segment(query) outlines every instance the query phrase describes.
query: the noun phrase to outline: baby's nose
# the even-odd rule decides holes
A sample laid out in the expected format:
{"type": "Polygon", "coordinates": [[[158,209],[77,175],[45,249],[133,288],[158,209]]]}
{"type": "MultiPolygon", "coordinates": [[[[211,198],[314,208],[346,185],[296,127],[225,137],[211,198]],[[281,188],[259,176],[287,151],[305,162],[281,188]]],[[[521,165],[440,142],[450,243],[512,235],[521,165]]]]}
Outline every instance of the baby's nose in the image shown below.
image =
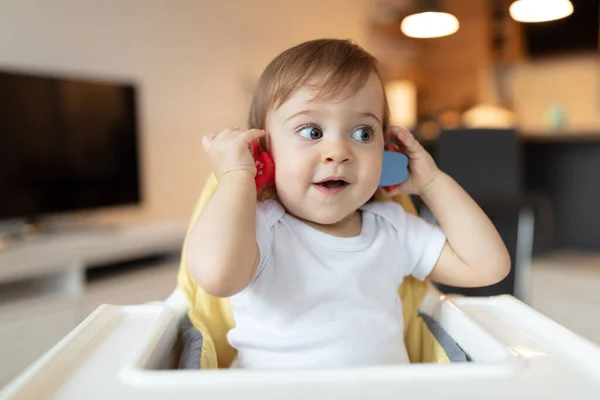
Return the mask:
{"type": "Polygon", "coordinates": [[[352,161],[352,154],[350,149],[348,145],[345,141],[341,140],[336,140],[326,144],[326,149],[323,154],[324,162],[329,163],[335,163],[337,164],[348,163],[352,161]]]}

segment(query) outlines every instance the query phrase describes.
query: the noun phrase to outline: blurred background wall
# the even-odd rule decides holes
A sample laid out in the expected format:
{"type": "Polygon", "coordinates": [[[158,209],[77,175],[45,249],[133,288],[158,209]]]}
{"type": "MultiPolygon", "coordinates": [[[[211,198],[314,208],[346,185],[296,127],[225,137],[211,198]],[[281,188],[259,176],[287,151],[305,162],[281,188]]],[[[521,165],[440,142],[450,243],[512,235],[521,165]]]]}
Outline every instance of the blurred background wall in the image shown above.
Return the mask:
{"type": "Polygon", "coordinates": [[[144,205],[141,209],[116,209],[85,215],[91,218],[136,219],[187,218],[209,170],[199,141],[204,134],[233,125],[245,126],[247,112],[254,83],[268,62],[286,48],[305,40],[323,37],[351,38],[362,44],[366,41],[365,20],[370,2],[366,0],[300,1],[256,0],[194,0],[172,1],[165,0],[91,1],[58,0],[51,2],[39,0],[7,0],[0,5],[0,66],[32,71],[64,73],[86,76],[132,80],[139,84],[140,98],[141,147],[144,205]]]}
{"type": "MultiPolygon", "coordinates": [[[[439,3],[460,20],[460,30],[453,35],[432,40],[410,39],[399,30],[399,22],[419,4],[410,0],[283,1],[269,0],[188,0],[173,2],[162,0],[94,1],[74,1],[8,0],[3,2],[0,17],[0,66],[32,71],[131,80],[140,85],[141,153],[144,203],[142,208],[101,210],[101,218],[133,219],[187,218],[208,169],[199,144],[202,135],[229,125],[244,126],[253,85],[266,64],[281,51],[299,42],[320,37],[351,38],[380,57],[387,79],[409,80],[415,86],[417,118],[421,122],[453,110],[464,111],[478,104],[497,104],[508,99],[523,131],[542,132],[547,127],[546,114],[552,105],[559,103],[569,117],[569,129],[577,131],[600,130],[600,74],[597,54],[560,55],[547,58],[531,58],[524,47],[521,25],[507,16],[509,1],[446,0],[439,3]],[[502,34],[501,50],[494,44],[500,30],[502,34]]],[[[97,217],[98,211],[85,214],[89,218],[97,217]]]]}

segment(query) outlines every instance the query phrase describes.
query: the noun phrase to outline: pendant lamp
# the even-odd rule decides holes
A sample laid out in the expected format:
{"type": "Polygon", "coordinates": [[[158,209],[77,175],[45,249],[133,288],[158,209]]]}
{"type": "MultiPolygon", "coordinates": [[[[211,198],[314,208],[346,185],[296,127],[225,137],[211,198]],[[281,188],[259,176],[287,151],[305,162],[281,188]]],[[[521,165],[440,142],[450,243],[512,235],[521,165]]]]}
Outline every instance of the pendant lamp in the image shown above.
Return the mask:
{"type": "Polygon", "coordinates": [[[434,0],[420,0],[417,12],[404,18],[401,24],[401,30],[407,36],[414,38],[436,38],[451,35],[458,31],[460,25],[458,19],[453,15],[442,10],[439,5],[438,1],[434,0]]]}
{"type": "Polygon", "coordinates": [[[517,21],[525,23],[535,23],[551,21],[561,19],[570,16],[574,10],[573,4],[568,0],[518,0],[511,5],[509,10],[511,17],[517,21]]]}

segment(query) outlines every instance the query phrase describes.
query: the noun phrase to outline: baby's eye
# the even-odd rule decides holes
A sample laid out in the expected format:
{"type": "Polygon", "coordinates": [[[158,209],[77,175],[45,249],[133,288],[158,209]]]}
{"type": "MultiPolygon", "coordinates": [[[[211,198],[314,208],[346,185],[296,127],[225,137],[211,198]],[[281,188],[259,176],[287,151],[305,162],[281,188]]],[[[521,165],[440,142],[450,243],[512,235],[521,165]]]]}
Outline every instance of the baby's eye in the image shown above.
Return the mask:
{"type": "Polygon", "coordinates": [[[368,127],[361,127],[353,132],[352,137],[354,139],[358,141],[364,142],[368,142],[372,140],[374,134],[372,128],[368,127]]]}
{"type": "Polygon", "coordinates": [[[322,138],[323,134],[321,130],[319,128],[310,126],[312,127],[306,127],[299,131],[299,135],[305,138],[313,140],[317,140],[321,138],[322,138]]]}

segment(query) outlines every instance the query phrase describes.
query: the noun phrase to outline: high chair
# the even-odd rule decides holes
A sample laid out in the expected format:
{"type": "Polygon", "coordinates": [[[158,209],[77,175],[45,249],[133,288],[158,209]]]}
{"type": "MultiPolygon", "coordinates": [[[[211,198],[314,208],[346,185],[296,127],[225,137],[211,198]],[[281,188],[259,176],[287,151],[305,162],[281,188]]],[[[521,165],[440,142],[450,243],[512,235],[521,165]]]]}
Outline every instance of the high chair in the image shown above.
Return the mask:
{"type": "MultiPolygon", "coordinates": [[[[415,398],[424,399],[476,399],[553,398],[600,399],[600,348],[553,322],[511,296],[483,298],[447,297],[440,294],[429,283],[407,278],[400,287],[405,325],[404,338],[412,364],[354,368],[299,370],[249,370],[228,368],[235,355],[224,336],[234,323],[228,299],[214,298],[199,288],[186,272],[184,243],[177,288],[166,301],[132,306],[101,306],[52,349],[0,392],[0,399],[165,399],[303,399],[307,398],[380,399],[415,398]]],[[[216,188],[216,179],[211,175],[195,208],[190,227],[216,188]]],[[[409,212],[416,213],[408,197],[394,198],[409,212]]]]}

